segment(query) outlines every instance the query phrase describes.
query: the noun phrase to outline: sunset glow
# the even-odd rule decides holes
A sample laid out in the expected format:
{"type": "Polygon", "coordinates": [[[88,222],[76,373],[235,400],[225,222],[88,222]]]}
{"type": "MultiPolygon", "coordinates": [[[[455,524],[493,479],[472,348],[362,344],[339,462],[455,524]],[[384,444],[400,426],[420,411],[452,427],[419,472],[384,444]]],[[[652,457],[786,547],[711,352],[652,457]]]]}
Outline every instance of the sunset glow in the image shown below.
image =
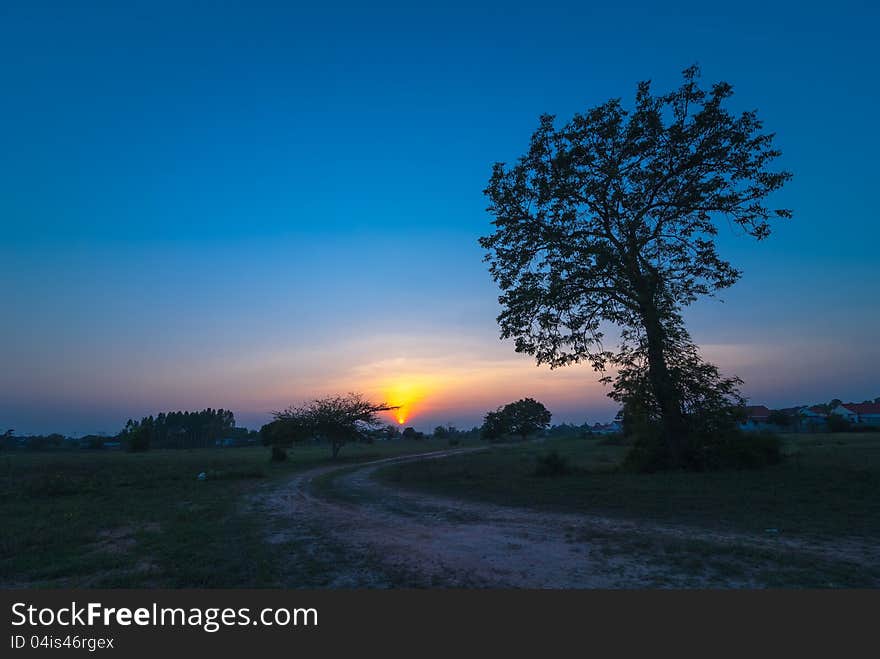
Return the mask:
{"type": "Polygon", "coordinates": [[[398,424],[402,425],[410,419],[426,397],[429,389],[426,382],[426,378],[408,378],[383,387],[383,399],[387,404],[399,408],[390,412],[398,424]]]}

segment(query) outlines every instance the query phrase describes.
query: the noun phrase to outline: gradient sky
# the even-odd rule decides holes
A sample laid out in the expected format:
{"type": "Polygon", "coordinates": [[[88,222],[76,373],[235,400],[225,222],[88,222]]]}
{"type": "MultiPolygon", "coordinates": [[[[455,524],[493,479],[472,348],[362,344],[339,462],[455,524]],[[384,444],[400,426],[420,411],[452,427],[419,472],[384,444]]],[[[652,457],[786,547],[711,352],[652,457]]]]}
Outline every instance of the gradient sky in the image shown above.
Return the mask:
{"type": "Polygon", "coordinates": [[[795,218],[760,244],[722,231],[722,250],[746,275],[718,301],[700,302],[686,314],[693,334],[709,358],[745,379],[745,394],[770,406],[880,396],[880,224],[875,204],[878,168],[878,10],[869,3],[763,2],[382,3],[261,6],[256,3],[109,3],[82,8],[33,2],[0,4],[0,303],[0,426],[26,432],[116,432],[127,418],[170,409],[232,408],[240,424],[258,428],[272,411],[311,395],[350,390],[415,400],[408,422],[427,430],[438,423],[477,424],[485,410],[528,394],[545,401],[557,421],[609,420],[616,409],[589,368],[541,369],[497,339],[497,296],[476,241],[491,228],[483,193],[492,162],[520,156],[542,111],[564,118],[615,96],[631,100],[637,80],[652,79],[659,91],[677,85],[681,69],[698,61],[707,83],[723,78],[735,85],[734,109],[758,108],[796,178],[773,200],[795,210],[795,218]]]}

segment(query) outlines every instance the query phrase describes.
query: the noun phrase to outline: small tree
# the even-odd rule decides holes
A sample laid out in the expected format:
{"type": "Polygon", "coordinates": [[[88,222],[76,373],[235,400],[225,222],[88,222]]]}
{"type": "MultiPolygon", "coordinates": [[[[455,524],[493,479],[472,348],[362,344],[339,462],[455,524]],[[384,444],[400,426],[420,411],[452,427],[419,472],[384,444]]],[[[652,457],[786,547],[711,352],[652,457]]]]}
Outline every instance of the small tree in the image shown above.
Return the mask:
{"type": "Polygon", "coordinates": [[[487,414],[481,431],[483,438],[493,441],[497,441],[508,436],[517,436],[524,440],[530,435],[548,427],[551,419],[551,414],[543,404],[531,398],[525,398],[499,408],[487,414]]]}
{"type": "Polygon", "coordinates": [[[418,431],[412,427],[406,427],[403,431],[401,437],[405,440],[417,440],[424,439],[425,437],[424,433],[418,431]]]}
{"type": "Polygon", "coordinates": [[[282,428],[295,429],[297,436],[309,436],[329,443],[333,459],[337,458],[340,450],[346,443],[363,440],[368,432],[384,425],[377,413],[397,409],[384,403],[375,404],[356,392],[343,395],[335,395],[313,400],[298,406],[291,406],[287,410],[273,413],[275,421],[280,423],[282,428]]]}

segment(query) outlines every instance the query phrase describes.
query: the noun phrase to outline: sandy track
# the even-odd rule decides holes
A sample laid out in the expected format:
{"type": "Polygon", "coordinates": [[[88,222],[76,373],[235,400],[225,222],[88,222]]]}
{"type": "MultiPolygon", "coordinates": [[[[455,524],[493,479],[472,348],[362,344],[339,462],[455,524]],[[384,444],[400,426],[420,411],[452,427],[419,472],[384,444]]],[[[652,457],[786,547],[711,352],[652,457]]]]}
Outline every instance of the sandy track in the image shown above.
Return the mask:
{"type": "MultiPolygon", "coordinates": [[[[586,588],[695,587],[765,587],[767,576],[794,565],[836,563],[858,570],[858,566],[880,567],[880,550],[873,543],[852,539],[832,543],[776,536],[768,537],[598,516],[553,513],[438,497],[384,486],[370,477],[376,470],[391,463],[436,459],[481,449],[458,449],[393,458],[361,464],[323,467],[297,475],[263,499],[273,516],[274,542],[298,528],[315,529],[352,550],[379,557],[384,566],[401,575],[402,583],[384,584],[461,587],[586,588]],[[315,488],[315,478],[333,477],[332,488],[315,488]]],[[[373,586],[368,575],[340,575],[337,586],[373,586]]]]}

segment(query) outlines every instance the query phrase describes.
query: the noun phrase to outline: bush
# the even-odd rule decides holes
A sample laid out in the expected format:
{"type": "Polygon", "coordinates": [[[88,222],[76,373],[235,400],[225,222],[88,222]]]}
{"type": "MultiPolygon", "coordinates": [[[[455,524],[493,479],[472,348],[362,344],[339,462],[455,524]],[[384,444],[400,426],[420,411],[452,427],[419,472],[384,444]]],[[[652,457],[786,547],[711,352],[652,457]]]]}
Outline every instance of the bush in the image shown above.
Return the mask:
{"type": "Polygon", "coordinates": [[[776,464],[782,461],[782,442],[778,436],[767,433],[748,433],[734,432],[709,442],[704,441],[695,445],[692,449],[692,462],[697,470],[742,469],[754,469],[776,464]]]}
{"type": "Polygon", "coordinates": [[[828,425],[830,432],[846,432],[851,430],[852,426],[849,420],[837,414],[832,414],[828,416],[828,425]]]}
{"type": "MultiPolygon", "coordinates": [[[[782,459],[782,441],[778,436],[767,433],[746,433],[735,430],[709,436],[699,435],[692,437],[685,446],[682,467],[687,471],[709,471],[731,469],[752,469],[778,464],[782,459]]],[[[668,469],[673,462],[667,448],[663,442],[658,428],[652,428],[638,437],[624,461],[625,468],[648,473],[668,469]]]]}
{"type": "Polygon", "coordinates": [[[276,446],[272,446],[270,461],[275,462],[282,462],[288,459],[287,451],[283,447],[275,445],[276,446]]]}
{"type": "Polygon", "coordinates": [[[560,456],[558,452],[552,451],[544,456],[540,456],[536,458],[535,476],[544,477],[556,477],[570,474],[572,470],[566,457],[560,456]]]}
{"type": "Polygon", "coordinates": [[[448,441],[448,445],[451,446],[458,446],[460,443],[460,439],[456,437],[450,437],[448,441]]]}

